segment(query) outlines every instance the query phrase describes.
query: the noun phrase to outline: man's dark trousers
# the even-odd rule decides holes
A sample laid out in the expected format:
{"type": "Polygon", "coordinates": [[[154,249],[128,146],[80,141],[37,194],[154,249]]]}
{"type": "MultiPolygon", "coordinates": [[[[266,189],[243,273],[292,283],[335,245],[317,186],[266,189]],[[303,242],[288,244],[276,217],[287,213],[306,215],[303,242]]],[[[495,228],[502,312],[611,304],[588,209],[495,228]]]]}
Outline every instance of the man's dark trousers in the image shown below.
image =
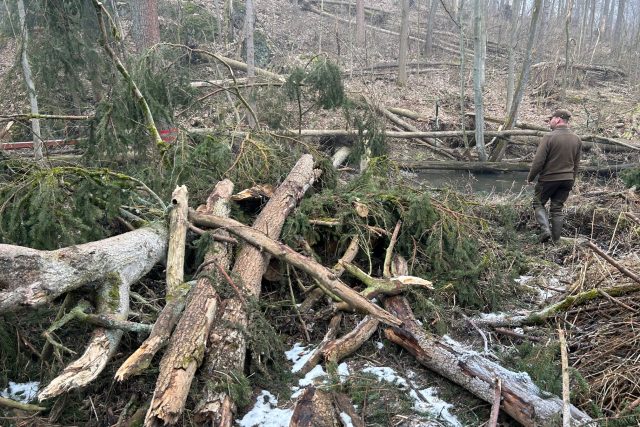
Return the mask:
{"type": "Polygon", "coordinates": [[[562,215],[563,206],[566,201],[573,186],[574,182],[573,180],[563,180],[559,181],[548,181],[538,182],[535,187],[534,192],[533,205],[534,209],[542,207],[543,208],[549,200],[551,200],[549,212],[552,217],[555,215],[562,215]]]}

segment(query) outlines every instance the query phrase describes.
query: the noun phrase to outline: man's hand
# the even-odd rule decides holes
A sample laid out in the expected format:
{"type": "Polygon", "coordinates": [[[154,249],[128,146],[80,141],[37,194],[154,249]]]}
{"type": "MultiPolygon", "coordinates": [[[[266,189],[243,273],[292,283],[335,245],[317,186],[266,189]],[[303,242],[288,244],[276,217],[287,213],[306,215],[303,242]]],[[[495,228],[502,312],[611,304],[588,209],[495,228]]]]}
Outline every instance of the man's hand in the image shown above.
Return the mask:
{"type": "Polygon", "coordinates": [[[528,180],[526,181],[527,185],[532,186],[535,184],[533,181],[530,181],[528,180]]]}

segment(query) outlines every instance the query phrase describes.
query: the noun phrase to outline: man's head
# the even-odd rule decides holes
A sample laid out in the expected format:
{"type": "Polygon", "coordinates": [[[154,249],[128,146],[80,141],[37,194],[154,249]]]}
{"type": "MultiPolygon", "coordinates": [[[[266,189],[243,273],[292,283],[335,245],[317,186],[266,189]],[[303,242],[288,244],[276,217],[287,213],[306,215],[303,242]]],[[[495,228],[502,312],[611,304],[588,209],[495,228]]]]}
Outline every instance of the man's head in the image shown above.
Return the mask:
{"type": "Polygon", "coordinates": [[[571,113],[565,109],[559,109],[555,110],[549,118],[549,126],[553,129],[558,126],[563,125],[567,125],[571,117],[571,113]]]}

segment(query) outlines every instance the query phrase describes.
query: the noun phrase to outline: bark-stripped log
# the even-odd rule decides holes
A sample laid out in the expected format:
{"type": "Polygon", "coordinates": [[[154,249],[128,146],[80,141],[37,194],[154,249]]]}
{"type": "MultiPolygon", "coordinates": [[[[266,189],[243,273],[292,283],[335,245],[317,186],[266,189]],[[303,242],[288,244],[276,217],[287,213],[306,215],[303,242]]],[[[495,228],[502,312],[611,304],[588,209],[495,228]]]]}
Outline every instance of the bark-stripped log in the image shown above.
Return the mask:
{"type": "MultiPolygon", "coordinates": [[[[245,297],[259,297],[262,279],[269,262],[270,255],[251,245],[244,244],[238,255],[231,276],[238,279],[236,284],[246,294],[225,300],[221,318],[210,331],[208,355],[205,370],[209,377],[219,377],[219,373],[243,372],[246,350],[246,340],[244,335],[249,319],[243,302],[245,297]]],[[[313,159],[311,155],[305,155],[300,158],[283,183],[279,186],[254,223],[252,230],[264,236],[278,238],[285,220],[288,215],[315,180],[315,173],[313,169],[313,159]]],[[[196,420],[201,423],[209,421],[214,425],[231,425],[235,405],[226,393],[220,393],[216,396],[207,395],[196,410],[196,420]]],[[[203,217],[225,219],[191,212],[190,218],[198,225],[196,218],[203,217]]]]}
{"type": "MultiPolygon", "coordinates": [[[[204,356],[206,343],[218,304],[216,285],[224,280],[218,268],[229,270],[230,256],[226,243],[213,241],[207,249],[199,278],[189,296],[189,301],[170,340],[169,346],[160,363],[160,369],[153,397],[144,424],[148,426],[175,424],[183,411],[194,374],[204,356]]],[[[218,183],[209,197],[206,205],[198,209],[203,213],[228,217],[230,210],[228,202],[233,190],[233,183],[227,179],[218,183]]]]}
{"type": "Polygon", "coordinates": [[[183,282],[184,272],[185,241],[186,241],[188,202],[188,192],[186,186],[176,187],[172,195],[172,209],[169,215],[170,231],[167,263],[165,306],[159,315],[148,338],[144,342],[122,365],[117,371],[115,376],[118,381],[122,381],[133,375],[137,375],[149,366],[151,360],[158,350],[165,345],[183,309],[188,288],[183,282]]]}
{"type": "Polygon", "coordinates": [[[20,307],[44,305],[65,293],[87,285],[95,286],[111,273],[119,274],[132,283],[144,275],[164,256],[167,246],[167,231],[163,225],[151,226],[102,240],[51,251],[43,251],[19,246],[0,244],[0,312],[14,310],[20,307]]]}
{"type": "Polygon", "coordinates": [[[328,291],[334,294],[357,310],[371,315],[387,324],[399,326],[402,322],[397,318],[378,306],[372,303],[363,296],[339,280],[332,271],[311,259],[296,252],[287,245],[273,240],[251,227],[246,226],[234,220],[199,214],[191,210],[189,216],[192,221],[201,226],[210,227],[221,227],[236,235],[251,244],[262,249],[267,252],[312,276],[318,283],[328,291]]]}
{"type": "MultiPolygon", "coordinates": [[[[421,364],[456,383],[488,403],[494,402],[494,379],[498,377],[501,381],[502,404],[500,408],[525,426],[551,425],[562,418],[563,401],[554,395],[544,395],[525,373],[512,372],[451,340],[446,340],[431,335],[420,326],[414,317],[410,306],[403,296],[395,296],[385,300],[385,307],[404,322],[403,328],[385,328],[385,334],[388,339],[409,351],[421,364]]],[[[586,422],[591,420],[590,416],[571,405],[571,415],[575,421],[586,422]]]]}

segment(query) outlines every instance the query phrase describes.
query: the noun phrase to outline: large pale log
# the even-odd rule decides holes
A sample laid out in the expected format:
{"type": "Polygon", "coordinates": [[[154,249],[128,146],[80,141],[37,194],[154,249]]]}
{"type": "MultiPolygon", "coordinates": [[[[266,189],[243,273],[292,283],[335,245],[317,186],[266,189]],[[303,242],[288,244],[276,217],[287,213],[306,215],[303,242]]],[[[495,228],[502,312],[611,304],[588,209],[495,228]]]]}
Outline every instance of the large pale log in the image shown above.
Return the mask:
{"type": "Polygon", "coordinates": [[[184,273],[184,264],[186,233],[187,228],[188,192],[186,186],[176,187],[172,195],[172,208],[169,216],[170,232],[167,262],[165,306],[159,315],[148,338],[144,342],[122,365],[117,371],[115,376],[118,381],[122,381],[131,376],[138,374],[148,367],[151,360],[158,350],[165,345],[184,307],[185,297],[189,288],[183,283],[184,273]]]}
{"type": "Polygon", "coordinates": [[[234,220],[199,214],[191,210],[189,216],[192,221],[202,226],[209,227],[219,227],[227,230],[253,245],[262,249],[267,252],[312,276],[321,285],[357,310],[369,314],[385,323],[392,325],[400,325],[401,321],[383,309],[372,303],[363,296],[349,287],[337,278],[335,273],[311,259],[296,252],[285,244],[275,241],[255,229],[244,225],[234,220]]]}
{"type": "MultiPolygon", "coordinates": [[[[562,418],[563,402],[558,397],[541,392],[526,373],[516,373],[508,370],[474,351],[470,350],[451,340],[447,340],[431,335],[422,328],[414,317],[411,308],[403,296],[395,296],[385,300],[385,307],[404,322],[403,328],[385,328],[385,335],[389,340],[401,346],[411,353],[420,363],[461,386],[483,400],[490,403],[494,402],[494,380],[500,378],[502,398],[501,409],[525,426],[552,425],[562,418]]],[[[570,409],[572,418],[579,422],[587,422],[591,420],[589,416],[572,405],[570,409]]]]}
{"type": "MultiPolygon", "coordinates": [[[[217,268],[229,269],[230,255],[226,242],[213,241],[207,249],[199,277],[190,294],[189,301],[170,340],[169,346],[160,363],[160,370],[153,396],[144,424],[148,426],[175,424],[183,412],[194,374],[204,357],[207,338],[218,306],[218,296],[215,290],[217,284],[225,280],[217,268]]],[[[233,183],[227,179],[218,183],[209,197],[206,205],[199,208],[202,213],[218,215],[225,217],[229,215],[230,209],[228,201],[233,192],[233,183]]]]}
{"type": "MultiPolygon", "coordinates": [[[[251,245],[244,244],[236,259],[232,274],[243,294],[224,301],[222,309],[222,316],[210,332],[208,355],[204,370],[209,377],[219,378],[219,373],[243,372],[246,353],[246,340],[243,332],[248,324],[248,315],[244,302],[247,297],[256,298],[260,295],[262,278],[269,263],[270,255],[251,245]]],[[[315,180],[312,155],[305,155],[300,158],[287,177],[267,203],[254,223],[253,228],[246,227],[266,237],[278,238],[285,220],[288,215],[315,180]]],[[[214,425],[229,425],[234,418],[229,412],[235,412],[235,404],[226,393],[220,393],[216,396],[207,395],[198,405],[196,419],[200,423],[209,422],[214,425]]],[[[202,215],[192,211],[189,218],[195,223],[202,225],[197,219],[203,217],[221,219],[242,225],[226,218],[202,215]]]]}
{"type": "Polygon", "coordinates": [[[167,246],[167,231],[163,225],[150,226],[102,240],[51,251],[43,251],[19,246],[0,244],[0,312],[16,309],[20,307],[44,305],[65,293],[87,285],[95,287],[103,279],[113,273],[126,276],[130,283],[136,281],[150,270],[164,256],[167,246]]]}

